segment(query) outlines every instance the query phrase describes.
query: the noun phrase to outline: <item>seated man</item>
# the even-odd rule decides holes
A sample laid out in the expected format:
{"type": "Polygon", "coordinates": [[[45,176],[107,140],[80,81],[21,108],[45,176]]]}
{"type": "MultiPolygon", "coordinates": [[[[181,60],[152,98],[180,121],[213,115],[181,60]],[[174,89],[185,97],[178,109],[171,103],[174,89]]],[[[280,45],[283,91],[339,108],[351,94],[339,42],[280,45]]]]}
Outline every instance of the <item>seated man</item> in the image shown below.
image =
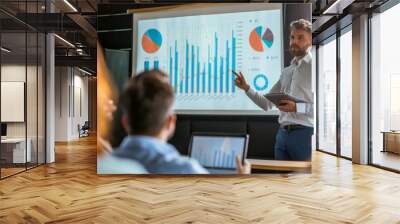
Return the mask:
{"type": "MultiPolygon", "coordinates": [[[[172,87],[168,84],[168,78],[164,73],[157,71],[148,71],[140,74],[132,78],[123,92],[121,97],[123,112],[122,122],[124,127],[128,134],[124,139],[118,148],[113,151],[111,155],[122,158],[128,158],[138,162],[146,169],[148,173],[161,174],[204,174],[209,173],[196,160],[180,155],[174,146],[167,143],[167,141],[172,135],[175,129],[176,117],[173,111],[174,95],[172,87]]],[[[238,158],[237,166],[239,173],[249,173],[250,168],[249,164],[243,166],[238,158]]]]}

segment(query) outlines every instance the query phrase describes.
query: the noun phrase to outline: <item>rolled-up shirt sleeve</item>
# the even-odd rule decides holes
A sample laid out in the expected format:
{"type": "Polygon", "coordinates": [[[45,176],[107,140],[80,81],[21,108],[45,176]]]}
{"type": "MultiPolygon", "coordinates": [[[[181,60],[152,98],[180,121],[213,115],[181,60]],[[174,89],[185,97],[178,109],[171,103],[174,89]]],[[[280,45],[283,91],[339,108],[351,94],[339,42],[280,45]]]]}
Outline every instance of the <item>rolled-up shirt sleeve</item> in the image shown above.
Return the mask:
{"type": "Polygon", "coordinates": [[[306,103],[296,103],[296,107],[297,111],[295,112],[300,113],[306,113],[306,103]]]}
{"type": "Polygon", "coordinates": [[[308,114],[313,114],[313,110],[314,106],[312,102],[310,103],[296,103],[296,105],[297,113],[308,114]]]}

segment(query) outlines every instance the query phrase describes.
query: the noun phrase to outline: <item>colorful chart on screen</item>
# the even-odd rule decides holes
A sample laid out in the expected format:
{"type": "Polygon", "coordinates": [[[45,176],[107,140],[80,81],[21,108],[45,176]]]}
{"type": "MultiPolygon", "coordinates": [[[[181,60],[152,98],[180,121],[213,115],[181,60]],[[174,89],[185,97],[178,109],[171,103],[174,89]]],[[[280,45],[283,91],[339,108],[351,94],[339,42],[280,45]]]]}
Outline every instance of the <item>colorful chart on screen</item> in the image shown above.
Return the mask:
{"type": "Polygon", "coordinates": [[[271,48],[273,44],[274,38],[274,36],[272,32],[269,28],[265,28],[262,26],[258,26],[252,30],[249,36],[249,43],[252,48],[253,49],[258,52],[264,52],[266,48],[271,48]]]}
{"type": "Polygon", "coordinates": [[[258,91],[265,91],[268,87],[269,84],[267,76],[264,74],[257,74],[253,80],[254,89],[258,91]]]}
{"type": "Polygon", "coordinates": [[[157,52],[160,48],[162,43],[162,37],[160,32],[156,29],[148,29],[144,34],[142,38],[142,47],[145,52],[149,53],[153,53],[157,52]]]}
{"type": "Polygon", "coordinates": [[[282,70],[281,9],[265,10],[189,16],[138,19],[135,37],[138,41],[136,42],[133,60],[136,73],[152,69],[163,70],[169,77],[169,81],[175,93],[175,101],[174,108],[176,112],[189,113],[193,111],[239,111],[262,112],[260,108],[250,100],[244,92],[235,85],[235,76],[232,71],[242,72],[248,82],[254,89],[262,94],[267,93],[270,89],[279,79],[282,70]],[[249,45],[249,35],[251,36],[249,45]]]}

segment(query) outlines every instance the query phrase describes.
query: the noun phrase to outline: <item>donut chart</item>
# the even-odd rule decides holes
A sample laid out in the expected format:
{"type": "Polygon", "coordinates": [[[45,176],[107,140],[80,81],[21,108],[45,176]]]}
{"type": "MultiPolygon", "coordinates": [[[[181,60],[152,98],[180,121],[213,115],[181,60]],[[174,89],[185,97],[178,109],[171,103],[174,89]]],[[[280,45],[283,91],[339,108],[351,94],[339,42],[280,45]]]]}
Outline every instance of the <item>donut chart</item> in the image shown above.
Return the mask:
{"type": "Polygon", "coordinates": [[[142,46],[143,50],[147,53],[153,53],[157,52],[160,48],[162,44],[162,36],[160,32],[156,29],[152,29],[154,28],[148,30],[143,34],[142,39],[142,46]]]}
{"type": "Polygon", "coordinates": [[[263,91],[267,89],[269,85],[269,82],[267,76],[263,74],[258,74],[254,77],[253,81],[254,87],[257,91],[263,91]]]}
{"type": "Polygon", "coordinates": [[[272,32],[268,27],[258,26],[257,27],[253,29],[250,33],[249,38],[249,43],[252,49],[258,52],[264,52],[266,48],[271,48],[273,44],[274,36],[272,32]]]}

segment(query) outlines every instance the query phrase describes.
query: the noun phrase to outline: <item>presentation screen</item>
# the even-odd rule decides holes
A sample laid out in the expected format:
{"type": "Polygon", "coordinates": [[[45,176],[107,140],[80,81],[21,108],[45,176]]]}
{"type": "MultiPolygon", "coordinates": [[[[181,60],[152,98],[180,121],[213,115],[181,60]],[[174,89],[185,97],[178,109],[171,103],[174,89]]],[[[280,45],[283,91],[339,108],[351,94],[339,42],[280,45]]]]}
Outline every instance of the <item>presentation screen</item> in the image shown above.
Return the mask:
{"type": "Polygon", "coordinates": [[[143,71],[154,69],[160,70],[168,74],[170,83],[175,93],[175,101],[174,108],[176,113],[205,114],[266,114],[247,97],[244,91],[235,86],[235,76],[231,71],[242,72],[251,88],[261,93],[267,93],[279,79],[283,65],[282,16],[281,4],[252,3],[254,4],[204,4],[173,8],[161,9],[148,12],[134,12],[133,21],[134,26],[133,49],[133,71],[137,74],[143,71]]]}

